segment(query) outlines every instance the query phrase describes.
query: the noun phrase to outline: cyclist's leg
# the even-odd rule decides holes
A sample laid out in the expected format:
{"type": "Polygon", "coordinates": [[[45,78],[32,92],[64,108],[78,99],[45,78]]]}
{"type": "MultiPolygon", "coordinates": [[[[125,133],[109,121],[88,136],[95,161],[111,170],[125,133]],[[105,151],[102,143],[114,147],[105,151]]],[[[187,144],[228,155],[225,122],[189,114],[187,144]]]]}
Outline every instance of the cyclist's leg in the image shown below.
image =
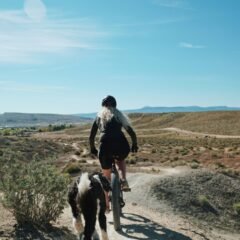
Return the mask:
{"type": "Polygon", "coordinates": [[[111,178],[111,168],[109,169],[102,169],[103,174],[110,182],[111,178]]]}
{"type": "Polygon", "coordinates": [[[119,171],[120,179],[122,180],[126,180],[126,164],[125,160],[117,160],[116,163],[118,167],[119,171]]]}
{"type": "Polygon", "coordinates": [[[131,191],[131,187],[130,189],[126,176],[126,164],[125,160],[119,160],[117,161],[116,162],[117,166],[118,166],[120,178],[122,183],[121,182],[121,187],[122,191],[131,191]]]}
{"type": "MultiPolygon", "coordinates": [[[[108,152],[107,149],[106,143],[102,143],[100,144],[99,153],[99,158],[103,174],[109,181],[110,183],[111,179],[111,172],[112,162],[112,158],[108,152]]],[[[107,211],[109,211],[110,207],[109,201],[109,197],[108,192],[105,192],[106,206],[107,211]]]]}
{"type": "Polygon", "coordinates": [[[117,144],[116,154],[118,157],[117,161],[116,161],[118,168],[120,171],[120,179],[124,181],[125,179],[126,181],[126,172],[127,172],[126,168],[126,164],[125,160],[127,157],[130,151],[130,148],[128,143],[125,137],[123,137],[119,142],[118,146],[117,144]]]}

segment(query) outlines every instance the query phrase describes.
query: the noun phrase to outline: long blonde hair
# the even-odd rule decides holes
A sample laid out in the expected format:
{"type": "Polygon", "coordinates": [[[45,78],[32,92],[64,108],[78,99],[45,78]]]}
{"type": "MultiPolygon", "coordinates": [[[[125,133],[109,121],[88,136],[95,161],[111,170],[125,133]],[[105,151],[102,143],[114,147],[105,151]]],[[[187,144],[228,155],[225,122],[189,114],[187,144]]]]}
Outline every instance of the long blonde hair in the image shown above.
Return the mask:
{"type": "Polygon", "coordinates": [[[126,130],[131,124],[129,118],[123,113],[116,108],[112,107],[107,107],[103,106],[101,110],[98,112],[98,116],[100,119],[101,125],[104,126],[105,126],[107,122],[108,122],[114,117],[118,122],[122,124],[122,125],[126,130]]]}

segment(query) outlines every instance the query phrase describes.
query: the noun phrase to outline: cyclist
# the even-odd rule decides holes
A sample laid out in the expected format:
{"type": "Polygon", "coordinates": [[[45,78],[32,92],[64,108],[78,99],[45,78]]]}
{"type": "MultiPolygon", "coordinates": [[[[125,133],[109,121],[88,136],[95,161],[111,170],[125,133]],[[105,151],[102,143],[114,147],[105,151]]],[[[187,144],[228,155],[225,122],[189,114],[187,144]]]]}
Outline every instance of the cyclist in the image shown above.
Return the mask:
{"type": "MultiPolygon", "coordinates": [[[[138,152],[137,138],[128,118],[122,112],[117,109],[117,104],[116,100],[113,96],[107,95],[102,101],[102,108],[99,112],[92,126],[89,139],[91,153],[98,156],[102,168],[103,174],[106,177],[110,180],[111,176],[111,172],[112,162],[116,160],[116,163],[118,167],[122,184],[122,191],[129,191],[130,189],[126,177],[126,164],[125,159],[128,155],[130,151],[134,152],[138,152]],[[99,128],[100,134],[100,140],[99,153],[95,146],[95,136],[99,128]],[[132,145],[131,150],[127,140],[122,130],[122,126],[130,136],[132,141],[132,145]]],[[[106,193],[106,200],[107,206],[109,209],[109,201],[106,193]]]]}

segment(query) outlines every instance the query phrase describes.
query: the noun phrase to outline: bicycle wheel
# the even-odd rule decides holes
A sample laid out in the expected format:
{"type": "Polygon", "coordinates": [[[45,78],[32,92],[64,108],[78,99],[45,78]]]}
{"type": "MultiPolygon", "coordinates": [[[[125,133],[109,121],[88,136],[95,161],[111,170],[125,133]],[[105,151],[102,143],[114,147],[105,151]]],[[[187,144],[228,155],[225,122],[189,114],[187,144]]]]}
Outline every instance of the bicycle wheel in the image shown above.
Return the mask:
{"type": "Polygon", "coordinates": [[[120,200],[120,184],[118,176],[114,173],[111,174],[111,179],[112,193],[111,200],[113,216],[114,228],[116,231],[121,230],[120,217],[121,213],[120,200]]]}

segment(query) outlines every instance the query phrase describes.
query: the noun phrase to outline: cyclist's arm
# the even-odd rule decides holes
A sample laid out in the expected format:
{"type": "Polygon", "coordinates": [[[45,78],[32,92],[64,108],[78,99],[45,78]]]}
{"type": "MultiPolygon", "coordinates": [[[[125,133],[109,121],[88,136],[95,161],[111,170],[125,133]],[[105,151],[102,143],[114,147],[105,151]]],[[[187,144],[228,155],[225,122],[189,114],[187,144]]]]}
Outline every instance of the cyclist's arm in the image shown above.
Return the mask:
{"type": "Polygon", "coordinates": [[[96,120],[95,120],[92,126],[89,139],[90,148],[93,149],[95,149],[95,137],[97,133],[98,127],[96,120]]]}
{"type": "Polygon", "coordinates": [[[130,135],[132,142],[132,144],[133,146],[137,146],[137,139],[136,134],[131,126],[128,126],[126,129],[127,133],[130,135]]]}

